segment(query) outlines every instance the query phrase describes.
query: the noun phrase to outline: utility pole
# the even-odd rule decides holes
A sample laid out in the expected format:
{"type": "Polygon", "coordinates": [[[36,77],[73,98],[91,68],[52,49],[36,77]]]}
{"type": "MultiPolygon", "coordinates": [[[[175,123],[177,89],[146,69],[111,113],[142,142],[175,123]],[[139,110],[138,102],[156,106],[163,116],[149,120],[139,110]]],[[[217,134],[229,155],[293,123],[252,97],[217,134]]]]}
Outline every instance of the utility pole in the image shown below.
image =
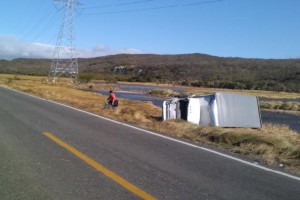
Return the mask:
{"type": "Polygon", "coordinates": [[[64,76],[74,78],[76,78],[78,74],[78,64],[75,47],[75,41],[76,39],[75,34],[74,15],[76,6],[81,4],[76,0],[54,0],[55,5],[62,5],[65,11],[64,15],[58,36],[53,56],[52,63],[50,68],[49,77],[53,78],[54,83],[59,76],[64,76]]]}

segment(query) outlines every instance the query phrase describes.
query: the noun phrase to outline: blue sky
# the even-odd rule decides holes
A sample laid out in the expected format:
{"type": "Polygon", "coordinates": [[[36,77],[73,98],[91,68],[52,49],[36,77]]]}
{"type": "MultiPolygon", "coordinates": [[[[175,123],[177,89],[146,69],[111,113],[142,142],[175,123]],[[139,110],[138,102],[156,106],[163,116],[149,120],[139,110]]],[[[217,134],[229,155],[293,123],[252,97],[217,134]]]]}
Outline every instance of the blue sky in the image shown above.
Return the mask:
{"type": "MultiPolygon", "coordinates": [[[[80,0],[81,5],[76,11],[75,25],[77,53],[79,57],[94,57],[122,53],[144,53],[167,54],[201,53],[224,57],[267,58],[281,59],[286,58],[300,58],[300,0],[80,0]]],[[[16,1],[12,0],[1,2],[0,13],[0,59],[12,59],[20,57],[43,58],[52,58],[53,53],[64,10],[52,0],[28,0],[16,1]]]]}

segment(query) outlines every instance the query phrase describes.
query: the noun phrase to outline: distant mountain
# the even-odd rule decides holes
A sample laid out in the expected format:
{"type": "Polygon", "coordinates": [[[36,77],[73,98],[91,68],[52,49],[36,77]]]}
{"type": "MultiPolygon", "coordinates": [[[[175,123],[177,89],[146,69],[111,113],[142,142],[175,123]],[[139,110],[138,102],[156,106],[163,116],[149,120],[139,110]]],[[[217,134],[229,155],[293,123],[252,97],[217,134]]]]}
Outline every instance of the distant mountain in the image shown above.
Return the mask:
{"type": "MultiPolygon", "coordinates": [[[[242,58],[220,57],[203,54],[160,55],[150,54],[121,54],[94,58],[78,59],[80,73],[89,73],[98,74],[99,78],[114,80],[135,81],[148,81],[171,82],[184,85],[215,87],[227,88],[256,89],[300,92],[300,59],[248,59],[242,58]]],[[[42,75],[47,75],[52,60],[42,59],[16,59],[11,61],[0,60],[0,72],[16,71],[19,73],[42,75]]]]}

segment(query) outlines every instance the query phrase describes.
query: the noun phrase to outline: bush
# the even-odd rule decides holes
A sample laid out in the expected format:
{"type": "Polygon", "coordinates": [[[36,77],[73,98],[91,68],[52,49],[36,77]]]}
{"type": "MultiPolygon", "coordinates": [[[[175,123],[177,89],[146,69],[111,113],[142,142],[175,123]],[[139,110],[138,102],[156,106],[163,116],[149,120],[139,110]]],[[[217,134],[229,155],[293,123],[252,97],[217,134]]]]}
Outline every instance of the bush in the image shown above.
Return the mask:
{"type": "Polygon", "coordinates": [[[267,102],[261,101],[260,103],[260,107],[266,109],[274,109],[287,110],[296,111],[300,111],[300,103],[296,102],[287,102],[273,101],[267,102]]]}
{"type": "Polygon", "coordinates": [[[96,75],[94,74],[79,74],[78,78],[79,80],[83,80],[86,82],[84,83],[89,83],[91,81],[95,79],[96,75]]]}
{"type": "Polygon", "coordinates": [[[153,90],[148,92],[149,95],[158,96],[169,97],[173,97],[179,95],[179,93],[175,92],[172,90],[166,89],[168,90],[153,90]]]}
{"type": "Polygon", "coordinates": [[[284,103],[278,107],[280,108],[278,109],[287,110],[291,110],[292,106],[292,103],[290,102],[286,102],[284,103]]]}

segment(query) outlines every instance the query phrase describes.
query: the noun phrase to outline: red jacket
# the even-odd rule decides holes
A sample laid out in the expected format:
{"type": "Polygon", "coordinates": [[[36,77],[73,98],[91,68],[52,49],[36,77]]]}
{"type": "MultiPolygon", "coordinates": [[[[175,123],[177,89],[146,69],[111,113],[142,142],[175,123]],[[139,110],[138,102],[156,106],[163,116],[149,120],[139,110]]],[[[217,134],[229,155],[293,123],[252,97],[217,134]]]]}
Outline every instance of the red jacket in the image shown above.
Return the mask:
{"type": "Polygon", "coordinates": [[[110,97],[109,95],[108,100],[111,100],[112,102],[116,100],[117,99],[115,94],[114,93],[110,93],[110,97]]]}

